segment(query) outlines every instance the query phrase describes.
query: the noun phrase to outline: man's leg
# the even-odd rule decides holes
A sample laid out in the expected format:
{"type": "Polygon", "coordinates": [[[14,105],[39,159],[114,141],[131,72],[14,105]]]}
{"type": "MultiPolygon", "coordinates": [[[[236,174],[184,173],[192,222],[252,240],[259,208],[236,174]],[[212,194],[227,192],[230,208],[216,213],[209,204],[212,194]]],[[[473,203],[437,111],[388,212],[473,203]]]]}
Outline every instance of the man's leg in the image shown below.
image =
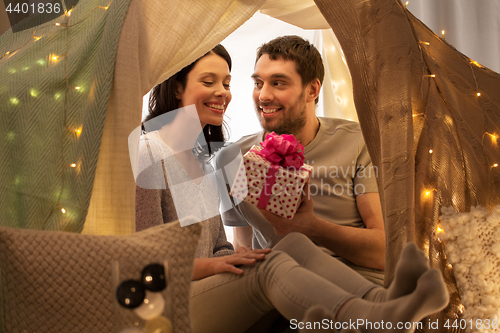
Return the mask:
{"type": "Polygon", "coordinates": [[[302,267],[292,258],[284,252],[273,250],[270,254],[266,255],[266,259],[255,264],[241,267],[245,272],[241,276],[229,273],[219,274],[191,283],[190,305],[191,319],[194,332],[243,332],[275,307],[283,315],[289,319],[300,320],[308,308],[316,304],[324,304],[332,313],[337,313],[343,305],[354,296],[346,292],[325,279],[302,267]]]}
{"type": "Polygon", "coordinates": [[[325,253],[304,235],[299,233],[291,233],[281,240],[274,248],[274,250],[279,250],[288,254],[299,264],[340,287],[349,293],[353,294],[371,301],[381,302],[397,298],[415,291],[417,281],[423,273],[429,269],[425,255],[413,243],[409,244],[403,250],[397,267],[394,281],[387,290],[367,280],[349,267],[335,258],[325,253]]]}
{"type": "MultiPolygon", "coordinates": [[[[244,276],[237,276],[225,274],[207,278],[198,282],[194,282],[191,295],[191,315],[195,332],[242,332],[274,306],[288,319],[300,321],[311,306],[318,304],[323,305],[333,313],[338,321],[361,320],[372,322],[390,322],[392,326],[401,321],[418,321],[430,314],[440,310],[446,305],[448,298],[446,287],[439,272],[435,270],[428,270],[418,281],[416,290],[409,295],[383,303],[373,303],[359,298],[347,292],[336,285],[300,265],[286,253],[279,251],[272,251],[262,262],[246,267],[244,276]]],[[[362,331],[371,332],[370,328],[363,326],[362,331]]]]}

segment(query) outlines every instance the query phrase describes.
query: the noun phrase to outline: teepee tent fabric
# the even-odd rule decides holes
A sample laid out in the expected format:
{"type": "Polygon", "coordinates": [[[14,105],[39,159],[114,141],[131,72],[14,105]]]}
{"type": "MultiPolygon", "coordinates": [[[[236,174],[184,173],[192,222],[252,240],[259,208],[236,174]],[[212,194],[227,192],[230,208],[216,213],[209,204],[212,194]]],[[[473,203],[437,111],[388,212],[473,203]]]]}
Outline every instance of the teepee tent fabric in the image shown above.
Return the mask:
{"type": "Polygon", "coordinates": [[[500,2],[496,0],[484,0],[480,1],[460,0],[446,0],[440,1],[418,0],[413,0],[408,2],[407,9],[427,26],[437,34],[441,36],[443,29],[445,32],[445,37],[448,42],[460,51],[481,64],[497,72],[500,72],[500,38],[500,2]]]}
{"type": "MultiPolygon", "coordinates": [[[[71,12],[51,21],[17,33],[7,32],[0,38],[0,94],[2,109],[0,116],[0,131],[5,134],[1,141],[0,158],[1,181],[0,209],[2,225],[27,228],[81,231],[85,224],[85,232],[104,234],[125,234],[134,231],[134,204],[135,186],[128,156],[128,136],[134,128],[140,125],[142,98],[152,87],[209,50],[254,14],[264,1],[256,0],[206,2],[201,0],[184,2],[134,1],[120,0],[105,3],[95,0],[79,1],[71,12]]],[[[28,21],[40,19],[36,15],[28,21]]]]}
{"type": "Polygon", "coordinates": [[[98,0],[84,1],[72,11],[65,14],[59,6],[62,15],[48,23],[43,14],[30,17],[18,24],[23,27],[30,27],[15,33],[10,30],[0,37],[0,222],[2,226],[36,229],[78,231],[82,230],[90,200],[113,75],[116,49],[122,23],[128,8],[128,0],[113,2],[105,9],[98,0]]]}
{"type": "MultiPolygon", "coordinates": [[[[455,297],[449,311],[456,314],[458,301],[451,271],[443,268],[442,246],[436,239],[435,230],[440,207],[450,205],[461,211],[467,211],[471,205],[482,205],[490,208],[500,203],[500,168],[494,166],[500,154],[497,140],[500,130],[500,75],[471,61],[429,30],[409,13],[398,0],[315,0],[318,8],[335,33],[343,49],[352,77],[356,108],[368,148],[375,165],[379,167],[379,185],[386,226],[387,257],[386,261],[387,283],[391,281],[398,255],[404,243],[413,240],[428,251],[433,266],[441,268],[455,297]]],[[[85,233],[130,233],[134,224],[134,182],[128,156],[127,136],[140,124],[142,97],[149,89],[209,50],[249,18],[263,4],[265,0],[171,1],[131,0],[125,19],[113,21],[110,27],[115,33],[124,22],[119,35],[111,91],[102,94],[110,101],[98,119],[89,116],[78,118],[82,133],[72,140],[57,143],[33,140],[45,136],[35,131],[24,131],[33,119],[27,110],[22,112],[20,103],[34,97],[27,82],[18,86],[24,97],[18,99],[4,83],[0,84],[1,106],[7,105],[12,111],[1,115],[0,132],[8,135],[3,139],[1,154],[12,154],[1,158],[2,188],[0,195],[1,214],[15,214],[2,217],[2,224],[9,223],[23,227],[61,228],[70,224],[55,219],[47,225],[45,218],[57,210],[69,197],[57,188],[68,171],[67,164],[77,160],[75,192],[80,199],[74,232],[80,230],[85,220],[85,233]],[[32,140],[31,153],[45,152],[40,160],[53,162],[54,170],[39,164],[37,158],[26,159],[31,176],[17,179],[15,173],[23,167],[16,159],[23,152],[7,146],[17,139],[32,140]],[[27,179],[45,194],[36,197],[29,191],[15,189],[27,179]],[[22,209],[12,213],[12,203],[24,196],[27,200],[22,209]],[[68,149],[72,155],[61,155],[61,148],[68,149]],[[19,127],[14,132],[8,128],[12,123],[19,127]],[[38,209],[44,214],[27,216],[38,209]],[[71,148],[71,142],[78,142],[75,149],[71,148]]],[[[23,62],[15,63],[16,59],[33,60],[22,50],[0,60],[0,81],[8,76],[12,63],[22,71],[23,62]]],[[[82,105],[96,104],[94,97],[104,92],[91,85],[89,89],[82,105]]],[[[27,31],[25,37],[33,51],[54,40],[49,38],[35,42],[27,31]]],[[[6,43],[9,33],[1,37],[0,55],[12,50],[13,42],[6,43]]],[[[92,0],[79,2],[74,13],[86,11],[92,0]]],[[[126,0],[115,0],[106,13],[111,14],[126,0]]],[[[60,116],[47,124],[58,123],[62,129],[67,125],[60,116]]],[[[314,6],[299,9],[310,13],[314,6]]],[[[94,71],[96,78],[103,73],[94,71]]],[[[97,34],[96,39],[107,37],[97,34]]]]}
{"type": "Polygon", "coordinates": [[[128,153],[128,135],[141,124],[142,97],[155,85],[161,82],[208,51],[252,16],[265,0],[228,0],[208,2],[203,0],[179,1],[146,1],[132,0],[119,39],[114,77],[114,83],[110,98],[92,196],[88,215],[83,233],[104,234],[125,234],[135,230],[135,185],[128,153]]]}
{"type": "Polygon", "coordinates": [[[352,0],[340,1],[314,0],[332,27],[345,53],[353,81],[355,105],[368,149],[375,165],[379,166],[379,185],[384,213],[386,233],[386,248],[390,249],[386,256],[386,283],[391,281],[400,250],[407,241],[414,241],[429,254],[431,265],[442,270],[453,297],[447,313],[451,316],[460,313],[458,295],[451,270],[445,268],[443,246],[435,236],[441,206],[452,206],[459,211],[469,211],[471,206],[481,205],[491,209],[500,203],[500,169],[496,166],[500,155],[497,139],[500,132],[500,75],[476,63],[449,45],[408,12],[398,0],[376,0],[372,1],[352,0]]]}

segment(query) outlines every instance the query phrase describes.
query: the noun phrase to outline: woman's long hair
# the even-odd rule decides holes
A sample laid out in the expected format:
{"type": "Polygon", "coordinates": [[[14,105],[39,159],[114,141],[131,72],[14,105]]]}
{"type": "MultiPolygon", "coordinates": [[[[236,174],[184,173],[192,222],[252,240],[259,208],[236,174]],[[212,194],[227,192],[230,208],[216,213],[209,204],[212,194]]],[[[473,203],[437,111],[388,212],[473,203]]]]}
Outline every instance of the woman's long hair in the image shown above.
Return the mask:
{"type": "MultiPolygon", "coordinates": [[[[179,101],[175,95],[179,83],[185,90],[187,83],[187,77],[189,73],[200,59],[212,53],[221,57],[227,62],[230,72],[232,67],[232,62],[229,53],[220,43],[210,51],[163,82],[154,87],[150,95],[149,102],[149,113],[143,122],[148,122],[148,131],[158,130],[164,125],[159,122],[155,122],[154,118],[171,111],[178,109],[179,105],[179,101]]],[[[195,155],[199,158],[205,159],[211,156],[217,149],[221,148],[226,139],[227,126],[224,120],[221,126],[216,126],[207,124],[200,135],[194,148],[195,155]],[[203,140],[203,134],[207,146],[200,144],[203,140]]],[[[143,131],[145,129],[143,124],[143,131]]]]}

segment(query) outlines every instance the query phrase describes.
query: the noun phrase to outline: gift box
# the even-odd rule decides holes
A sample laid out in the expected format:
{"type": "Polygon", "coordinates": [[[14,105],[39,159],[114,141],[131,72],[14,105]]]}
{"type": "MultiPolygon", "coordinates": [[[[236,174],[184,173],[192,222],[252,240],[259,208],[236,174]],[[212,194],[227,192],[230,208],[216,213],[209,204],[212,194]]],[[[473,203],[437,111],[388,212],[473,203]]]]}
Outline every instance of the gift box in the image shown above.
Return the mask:
{"type": "Polygon", "coordinates": [[[231,188],[231,195],[238,199],[243,200],[277,215],[291,220],[300,206],[302,190],[309,178],[312,167],[303,163],[304,159],[303,153],[304,147],[297,141],[293,135],[278,135],[273,132],[266,137],[260,146],[254,145],[244,156],[231,188]]]}

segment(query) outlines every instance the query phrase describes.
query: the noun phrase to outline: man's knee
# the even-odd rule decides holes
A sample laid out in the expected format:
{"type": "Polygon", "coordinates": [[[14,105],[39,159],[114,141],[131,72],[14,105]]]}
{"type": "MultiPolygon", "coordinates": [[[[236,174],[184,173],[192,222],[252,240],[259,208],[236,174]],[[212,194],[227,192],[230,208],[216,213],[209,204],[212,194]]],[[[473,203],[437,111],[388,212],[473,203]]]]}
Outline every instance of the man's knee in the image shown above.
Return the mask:
{"type": "Polygon", "coordinates": [[[304,235],[304,234],[296,232],[292,232],[292,233],[287,234],[283,239],[278,242],[274,249],[281,250],[288,253],[290,249],[291,250],[295,249],[300,248],[303,244],[312,242],[304,235]]]}

